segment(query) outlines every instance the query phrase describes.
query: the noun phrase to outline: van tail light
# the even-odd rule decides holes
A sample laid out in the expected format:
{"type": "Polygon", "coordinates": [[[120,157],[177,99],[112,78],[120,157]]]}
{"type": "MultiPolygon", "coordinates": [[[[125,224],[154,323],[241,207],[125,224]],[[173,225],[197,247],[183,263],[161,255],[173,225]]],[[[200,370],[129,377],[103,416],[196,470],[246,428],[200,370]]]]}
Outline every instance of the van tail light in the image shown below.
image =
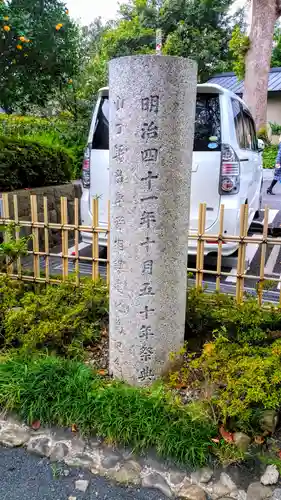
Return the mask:
{"type": "Polygon", "coordinates": [[[89,188],[90,186],[90,153],[91,149],[89,144],[85,150],[82,168],[82,183],[84,188],[89,188]]]}
{"type": "Polygon", "coordinates": [[[228,195],[238,194],[240,187],[240,162],[235,152],[231,146],[227,144],[222,144],[221,151],[221,164],[220,181],[219,190],[221,195],[228,195]]]}

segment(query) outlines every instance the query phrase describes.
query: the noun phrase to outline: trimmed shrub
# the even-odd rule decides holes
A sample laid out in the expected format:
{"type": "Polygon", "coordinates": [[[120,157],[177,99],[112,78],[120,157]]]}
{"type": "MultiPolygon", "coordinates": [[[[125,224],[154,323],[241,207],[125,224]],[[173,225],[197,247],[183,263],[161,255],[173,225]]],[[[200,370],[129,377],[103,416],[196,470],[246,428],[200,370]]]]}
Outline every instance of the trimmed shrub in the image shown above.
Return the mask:
{"type": "Polygon", "coordinates": [[[265,147],[263,154],[263,168],[270,169],[276,168],[275,167],[276,158],[278,150],[278,146],[272,145],[265,147]]]}
{"type": "Polygon", "coordinates": [[[3,328],[2,345],[9,349],[14,347],[21,352],[28,353],[39,350],[47,350],[69,356],[83,355],[83,349],[99,342],[102,330],[108,323],[108,290],[106,285],[101,282],[94,282],[90,279],[85,279],[80,287],[69,281],[56,286],[50,285],[38,290],[26,292],[18,301],[15,309],[6,309],[2,321],[3,328]]]}
{"type": "Polygon", "coordinates": [[[49,146],[38,141],[34,141],[27,139],[17,139],[10,137],[0,136],[0,191],[9,191],[19,189],[40,187],[50,185],[57,185],[70,181],[72,176],[73,162],[73,158],[67,151],[60,147],[49,146]]]}

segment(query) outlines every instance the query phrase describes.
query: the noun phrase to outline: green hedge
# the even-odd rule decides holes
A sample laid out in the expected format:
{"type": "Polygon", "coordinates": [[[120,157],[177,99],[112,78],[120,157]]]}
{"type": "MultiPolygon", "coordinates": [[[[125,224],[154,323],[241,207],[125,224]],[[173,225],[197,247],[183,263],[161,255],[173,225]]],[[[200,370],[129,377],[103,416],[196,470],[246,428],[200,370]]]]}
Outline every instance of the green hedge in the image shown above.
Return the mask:
{"type": "Polygon", "coordinates": [[[269,169],[273,169],[275,167],[275,163],[278,150],[278,146],[274,145],[271,145],[266,147],[263,153],[263,168],[269,169]]]}
{"type": "Polygon", "coordinates": [[[72,177],[73,165],[73,157],[63,147],[51,146],[40,142],[27,139],[18,139],[11,137],[0,136],[0,192],[18,189],[31,188],[60,184],[70,181],[72,177]]]}

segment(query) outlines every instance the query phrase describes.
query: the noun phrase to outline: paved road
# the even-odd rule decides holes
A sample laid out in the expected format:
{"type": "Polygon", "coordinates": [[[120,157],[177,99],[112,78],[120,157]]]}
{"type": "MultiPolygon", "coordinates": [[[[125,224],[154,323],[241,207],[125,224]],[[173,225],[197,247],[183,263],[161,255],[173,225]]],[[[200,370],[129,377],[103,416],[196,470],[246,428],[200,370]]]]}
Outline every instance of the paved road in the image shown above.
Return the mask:
{"type": "MultiPolygon", "coordinates": [[[[263,207],[267,206],[270,208],[269,217],[270,224],[276,228],[281,228],[281,184],[278,183],[275,188],[276,196],[271,196],[266,194],[266,190],[270,183],[270,179],[264,180],[263,197],[263,207]]],[[[247,291],[254,292],[258,279],[260,266],[261,248],[258,244],[248,244],[246,252],[246,259],[248,264],[246,272],[247,275],[257,276],[256,280],[246,278],[244,283],[247,291]]],[[[273,246],[268,245],[266,257],[266,263],[265,270],[267,279],[281,279],[281,246],[273,246]]],[[[237,256],[231,257],[224,258],[222,264],[222,271],[233,274],[231,276],[221,276],[222,292],[235,293],[237,256]]],[[[280,284],[275,283],[271,291],[265,293],[265,299],[279,302],[280,288],[280,284]]],[[[62,263],[61,258],[51,258],[51,274],[62,274],[62,263]]],[[[91,275],[92,271],[92,266],[90,262],[79,262],[80,275],[91,275]]],[[[92,251],[92,247],[81,242],[79,245],[79,256],[91,257],[92,251]]],[[[204,282],[208,287],[210,291],[214,290],[216,276],[205,273],[204,278],[204,282]]],[[[216,258],[210,258],[205,258],[204,267],[207,270],[216,270],[216,258]]],[[[195,258],[189,257],[188,267],[196,269],[195,258]]],[[[105,278],[106,272],[105,265],[100,265],[100,275],[105,278]]],[[[69,273],[75,272],[73,261],[69,261],[69,273]]],[[[74,250],[70,242],[69,256],[74,250]]],[[[41,262],[41,267],[44,268],[44,260],[42,257],[41,262]]],[[[58,248],[56,252],[59,254],[62,248],[58,248]]],[[[261,213],[260,222],[264,221],[261,213]]],[[[30,267],[30,263],[26,263],[26,267],[30,267]]],[[[252,232],[253,236],[260,233],[252,232]]],[[[191,278],[190,285],[194,284],[191,278]]],[[[271,171],[268,176],[272,175],[271,171]]]]}
{"type": "Polygon", "coordinates": [[[167,500],[162,493],[145,489],[124,488],[113,485],[101,478],[94,476],[86,471],[79,470],[51,464],[46,458],[42,459],[29,454],[23,449],[8,449],[0,447],[0,500],[67,500],[72,496],[79,500],[167,500]],[[78,479],[85,479],[90,480],[88,490],[84,493],[75,490],[75,481],[78,479]],[[68,470],[69,474],[66,478],[63,474],[63,470],[68,470]]]}

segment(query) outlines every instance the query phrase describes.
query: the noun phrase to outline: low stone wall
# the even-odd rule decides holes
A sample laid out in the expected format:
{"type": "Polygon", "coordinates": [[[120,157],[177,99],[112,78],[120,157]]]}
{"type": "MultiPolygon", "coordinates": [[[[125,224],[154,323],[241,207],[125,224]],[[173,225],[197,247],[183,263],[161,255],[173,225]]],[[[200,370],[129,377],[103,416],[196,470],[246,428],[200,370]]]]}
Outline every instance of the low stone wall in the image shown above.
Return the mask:
{"type": "MultiPolygon", "coordinates": [[[[47,197],[48,201],[48,214],[49,222],[56,223],[61,223],[61,197],[66,197],[68,201],[68,222],[73,225],[74,221],[74,199],[77,198],[80,200],[82,193],[82,189],[80,183],[69,183],[64,185],[44,187],[26,190],[21,190],[9,192],[9,211],[10,219],[14,219],[14,206],[13,197],[16,193],[18,201],[18,210],[19,220],[31,220],[31,212],[30,195],[37,195],[38,222],[44,221],[43,197],[47,197]]],[[[61,230],[49,230],[49,246],[51,248],[61,243],[61,230]]],[[[40,251],[44,249],[44,230],[39,229],[39,237],[40,251]]],[[[21,234],[26,236],[32,233],[31,232],[30,228],[22,228],[21,234]]]]}

